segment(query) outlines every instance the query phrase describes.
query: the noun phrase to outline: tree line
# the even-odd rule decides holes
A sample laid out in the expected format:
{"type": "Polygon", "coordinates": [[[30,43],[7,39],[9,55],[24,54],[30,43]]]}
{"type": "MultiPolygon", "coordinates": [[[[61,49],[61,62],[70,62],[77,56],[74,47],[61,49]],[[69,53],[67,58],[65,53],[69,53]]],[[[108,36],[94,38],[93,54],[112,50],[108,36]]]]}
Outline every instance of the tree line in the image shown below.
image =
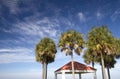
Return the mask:
{"type": "Polygon", "coordinates": [[[55,55],[57,52],[57,46],[61,49],[61,52],[65,52],[66,55],[70,55],[72,63],[71,62],[72,68],[72,73],[73,77],[71,78],[75,79],[74,64],[74,60],[73,53],[76,53],[77,55],[81,55],[80,54],[84,48],[86,48],[83,55],[84,62],[88,64],[92,63],[93,68],[95,64],[95,63],[99,63],[101,66],[102,71],[102,75],[103,79],[106,79],[105,67],[106,69],[107,67],[108,77],[110,79],[110,68],[114,68],[115,62],[116,64],[116,59],[120,58],[120,39],[113,36],[112,34],[106,26],[102,26],[100,27],[94,27],[87,33],[87,37],[86,42],[84,39],[82,33],[80,33],[74,30],[69,30],[65,32],[61,33],[61,35],[58,42],[58,44],[59,45],[55,45],[54,41],[50,38],[46,37],[42,39],[36,44],[35,53],[36,57],[36,61],[41,63],[42,65],[42,79],[47,79],[47,65],[50,63],[54,62],[55,55]]]}

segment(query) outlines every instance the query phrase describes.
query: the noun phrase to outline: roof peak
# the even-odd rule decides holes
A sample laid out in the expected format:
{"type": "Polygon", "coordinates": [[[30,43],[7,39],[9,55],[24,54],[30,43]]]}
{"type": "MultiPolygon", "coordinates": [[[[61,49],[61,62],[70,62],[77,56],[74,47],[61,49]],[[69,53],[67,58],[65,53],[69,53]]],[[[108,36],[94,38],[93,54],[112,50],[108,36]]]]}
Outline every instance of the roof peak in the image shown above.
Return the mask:
{"type": "MultiPolygon", "coordinates": [[[[97,70],[95,68],[88,66],[84,64],[80,63],[76,61],[73,61],[74,63],[74,70],[97,70]]],[[[71,65],[72,61],[70,61],[69,62],[61,67],[55,71],[55,72],[63,70],[72,70],[72,63],[71,65]]]]}

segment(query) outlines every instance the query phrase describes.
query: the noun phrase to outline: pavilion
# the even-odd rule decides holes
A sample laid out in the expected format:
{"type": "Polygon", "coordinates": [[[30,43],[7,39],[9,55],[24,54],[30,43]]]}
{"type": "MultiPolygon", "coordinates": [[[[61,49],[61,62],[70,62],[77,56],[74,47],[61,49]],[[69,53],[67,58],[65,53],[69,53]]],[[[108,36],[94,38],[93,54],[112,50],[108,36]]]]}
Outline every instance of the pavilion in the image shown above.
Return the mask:
{"type": "MultiPolygon", "coordinates": [[[[79,79],[83,79],[81,78],[81,74],[89,73],[93,73],[94,75],[94,77],[92,78],[96,79],[96,69],[86,65],[82,64],[78,62],[74,61],[74,66],[75,74],[78,74],[79,75],[79,79]]],[[[72,68],[71,61],[69,62],[60,68],[55,71],[55,79],[57,79],[57,75],[60,74],[62,74],[62,79],[65,79],[65,74],[72,74],[72,68]]]]}

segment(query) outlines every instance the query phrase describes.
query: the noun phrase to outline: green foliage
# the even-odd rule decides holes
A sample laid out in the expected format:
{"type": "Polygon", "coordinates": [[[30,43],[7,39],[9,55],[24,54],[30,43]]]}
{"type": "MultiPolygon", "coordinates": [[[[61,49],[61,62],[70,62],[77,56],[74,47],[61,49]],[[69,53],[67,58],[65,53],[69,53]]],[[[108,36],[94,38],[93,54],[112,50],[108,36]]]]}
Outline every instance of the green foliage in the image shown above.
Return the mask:
{"type": "Polygon", "coordinates": [[[80,51],[81,52],[83,47],[85,46],[85,42],[84,42],[82,34],[79,33],[73,30],[69,30],[66,32],[62,33],[60,38],[59,41],[58,45],[61,49],[61,51],[65,51],[66,53],[66,55],[71,55],[72,51],[74,50],[76,54],[80,55],[80,51]]]}
{"type": "Polygon", "coordinates": [[[87,61],[92,62],[94,60],[96,62],[100,62],[100,54],[101,52],[104,56],[109,55],[114,55],[112,56],[116,55],[117,52],[115,51],[118,51],[118,48],[116,48],[120,46],[118,46],[120,43],[119,44],[117,43],[118,41],[119,43],[118,39],[117,42],[116,42],[116,39],[111,35],[111,32],[106,28],[108,27],[103,26],[101,27],[96,27],[92,28],[92,30],[88,32],[87,37],[88,38],[87,41],[87,46],[86,44],[87,48],[87,51],[86,49],[85,53],[83,57],[86,63],[87,61]]]}
{"type": "Polygon", "coordinates": [[[117,47],[116,54],[116,58],[120,58],[120,39],[116,39],[116,49],[117,47]]]}
{"type": "Polygon", "coordinates": [[[112,66],[113,68],[116,61],[114,60],[114,56],[116,53],[117,48],[118,46],[116,44],[116,40],[111,34],[111,32],[106,28],[108,27],[102,26],[100,27],[95,27],[90,30],[87,35],[87,39],[88,37],[87,42],[87,49],[83,57],[84,57],[84,61],[87,62],[91,63],[92,62],[97,62],[101,63],[102,67],[103,79],[106,79],[105,71],[104,66],[108,68],[109,65],[110,69],[112,66]],[[109,55],[113,56],[113,59],[107,57],[111,56],[109,55]],[[91,58],[92,57],[94,58],[91,58]]]}
{"type": "Polygon", "coordinates": [[[36,46],[36,50],[35,48],[36,54],[36,61],[38,62],[45,63],[43,62],[47,63],[50,63],[54,61],[54,58],[57,51],[56,48],[55,44],[53,40],[49,38],[45,38],[41,40],[40,41],[36,46]]]}
{"type": "Polygon", "coordinates": [[[100,56],[94,55],[94,51],[91,49],[87,48],[84,52],[83,58],[85,63],[89,64],[92,63],[98,63],[100,60],[100,56]]]}
{"type": "Polygon", "coordinates": [[[91,28],[93,29],[89,31],[87,35],[87,39],[88,38],[86,43],[87,43],[86,47],[88,48],[86,49],[83,57],[85,62],[87,63],[96,62],[101,62],[100,59],[100,54],[101,52],[104,56],[109,55],[115,55],[116,51],[116,46],[115,42],[116,44],[115,39],[111,34],[111,32],[106,28],[108,27],[103,26],[101,27],[97,27],[91,28]]]}
{"type": "Polygon", "coordinates": [[[87,46],[88,48],[93,50],[94,51],[94,55],[99,55],[101,53],[109,55],[115,53],[115,39],[111,34],[111,32],[106,28],[108,27],[103,26],[101,27],[94,27],[87,35],[88,38],[87,42],[87,46]]]}
{"type": "Polygon", "coordinates": [[[72,71],[73,79],[75,79],[75,75],[73,74],[75,74],[74,69],[74,62],[73,55],[73,51],[78,55],[80,55],[80,53],[82,50],[85,44],[85,42],[84,42],[82,34],[79,33],[73,30],[69,30],[66,32],[62,33],[60,38],[59,41],[58,45],[61,49],[62,52],[63,50],[66,54],[67,55],[71,55],[72,63],[72,71]]]}
{"type": "Polygon", "coordinates": [[[104,57],[105,67],[112,68],[114,68],[114,66],[116,62],[116,61],[113,55],[105,55],[104,57]]]}

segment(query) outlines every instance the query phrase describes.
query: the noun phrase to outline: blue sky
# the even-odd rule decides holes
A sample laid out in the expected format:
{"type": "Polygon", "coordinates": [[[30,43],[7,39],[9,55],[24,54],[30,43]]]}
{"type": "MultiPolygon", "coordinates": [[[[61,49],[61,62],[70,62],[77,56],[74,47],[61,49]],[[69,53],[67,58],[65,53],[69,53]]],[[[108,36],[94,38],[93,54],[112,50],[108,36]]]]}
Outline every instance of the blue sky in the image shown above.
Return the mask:
{"type": "MultiPolygon", "coordinates": [[[[51,38],[55,41],[56,45],[59,37],[61,33],[67,31],[65,30],[73,29],[83,34],[85,39],[87,33],[93,26],[97,26],[106,25],[111,32],[116,38],[120,38],[120,0],[0,0],[0,79],[41,79],[41,64],[36,62],[35,59],[35,46],[39,41],[41,39],[46,36],[51,38]]],[[[48,79],[54,79],[54,71],[66,63],[70,61],[70,57],[69,56],[65,56],[65,54],[60,52],[58,48],[58,51],[56,55],[55,62],[48,65],[48,79]]],[[[111,69],[111,78],[116,79],[120,77],[118,74],[120,70],[120,60],[117,60],[117,64],[116,64],[114,69],[111,69]]],[[[98,79],[101,79],[101,68],[98,63],[96,65],[97,71],[97,75],[98,79]]],[[[74,55],[75,60],[84,63],[82,56],[83,55],[79,56],[74,55]]],[[[91,74],[87,74],[87,76],[83,75],[83,79],[90,78],[92,78],[91,74]]],[[[65,77],[70,77],[70,75],[69,75],[65,77]]],[[[61,78],[61,76],[58,77],[61,78]]]]}

